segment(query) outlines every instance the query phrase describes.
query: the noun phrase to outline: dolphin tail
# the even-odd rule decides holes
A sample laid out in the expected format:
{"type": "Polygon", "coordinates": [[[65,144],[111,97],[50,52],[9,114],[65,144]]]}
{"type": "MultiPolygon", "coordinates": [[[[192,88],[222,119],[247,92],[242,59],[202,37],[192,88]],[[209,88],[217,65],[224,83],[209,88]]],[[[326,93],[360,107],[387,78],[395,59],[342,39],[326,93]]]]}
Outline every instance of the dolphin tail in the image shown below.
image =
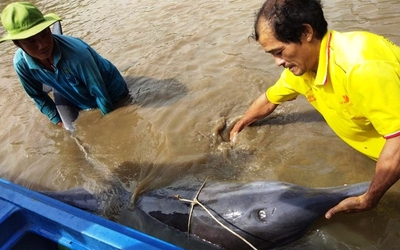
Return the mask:
{"type": "Polygon", "coordinates": [[[61,23],[60,21],[56,21],[58,22],[54,23],[52,30],[52,33],[55,34],[63,34],[62,29],[61,23]]]}
{"type": "MultiPolygon", "coordinates": [[[[57,110],[61,118],[63,124],[66,129],[72,133],[75,129],[73,123],[77,118],[79,114],[79,108],[77,107],[59,93],[54,89],[53,90],[54,98],[57,110]]],[[[52,32],[54,34],[62,35],[63,33],[61,23],[62,22],[58,21],[53,25],[52,32]]],[[[49,89],[47,88],[43,88],[47,90],[49,89]]]]}
{"type": "Polygon", "coordinates": [[[82,188],[74,188],[63,191],[40,191],[38,192],[47,196],[78,208],[88,211],[94,212],[99,211],[100,207],[100,202],[90,193],[86,190],[82,188]]]}

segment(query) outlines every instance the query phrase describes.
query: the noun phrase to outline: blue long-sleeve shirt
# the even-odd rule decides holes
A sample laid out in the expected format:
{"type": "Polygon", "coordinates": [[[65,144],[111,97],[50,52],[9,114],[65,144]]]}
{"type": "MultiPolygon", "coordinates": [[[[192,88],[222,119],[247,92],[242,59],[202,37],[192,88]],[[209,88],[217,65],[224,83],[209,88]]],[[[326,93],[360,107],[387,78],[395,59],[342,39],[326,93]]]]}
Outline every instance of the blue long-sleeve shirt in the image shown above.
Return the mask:
{"type": "Polygon", "coordinates": [[[126,83],[117,68],[110,62],[101,56],[85,42],[77,38],[61,35],[53,35],[55,41],[53,55],[55,72],[46,69],[36,60],[30,56],[21,49],[18,49],[14,57],[14,67],[22,85],[26,92],[34,101],[39,110],[49,118],[52,123],[56,124],[61,121],[54,102],[42,88],[42,83],[51,86],[72,103],[82,109],[99,108],[104,115],[110,112],[115,108],[113,104],[119,100],[126,92],[126,83]]]}

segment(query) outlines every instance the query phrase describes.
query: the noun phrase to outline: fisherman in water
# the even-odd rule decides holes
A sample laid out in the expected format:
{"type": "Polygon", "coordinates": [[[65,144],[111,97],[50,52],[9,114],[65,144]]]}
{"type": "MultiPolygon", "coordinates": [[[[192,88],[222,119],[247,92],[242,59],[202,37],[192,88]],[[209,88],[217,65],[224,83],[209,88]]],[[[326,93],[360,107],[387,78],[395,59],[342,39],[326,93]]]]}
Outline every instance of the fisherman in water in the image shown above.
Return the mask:
{"type": "Polygon", "coordinates": [[[327,29],[327,23],[324,17],[320,0],[267,0],[258,12],[254,27],[254,39],[259,42],[265,52],[272,55],[277,65],[285,68],[277,82],[257,98],[230,132],[230,139],[234,142],[239,132],[252,123],[268,116],[281,104],[303,94],[312,106],[322,114],[328,124],[338,136],[355,149],[376,161],[375,174],[367,192],[359,196],[345,199],[328,211],[324,216],[329,219],[338,212],[354,212],[365,211],[375,207],[388,189],[400,179],[400,48],[382,36],[363,31],[348,32],[344,33],[327,29]]]}
{"type": "Polygon", "coordinates": [[[129,95],[126,83],[117,68],[110,62],[102,57],[90,46],[80,39],[68,36],[52,34],[49,26],[61,20],[56,14],[43,15],[33,4],[22,2],[16,2],[6,6],[1,15],[1,22],[8,33],[0,41],[12,40],[15,45],[19,48],[16,52],[14,58],[14,68],[25,91],[34,101],[39,110],[48,117],[53,124],[63,126],[62,120],[55,103],[43,88],[43,84],[50,86],[74,107],[80,110],[99,108],[103,115],[109,113],[114,110],[116,105],[129,95]]]}

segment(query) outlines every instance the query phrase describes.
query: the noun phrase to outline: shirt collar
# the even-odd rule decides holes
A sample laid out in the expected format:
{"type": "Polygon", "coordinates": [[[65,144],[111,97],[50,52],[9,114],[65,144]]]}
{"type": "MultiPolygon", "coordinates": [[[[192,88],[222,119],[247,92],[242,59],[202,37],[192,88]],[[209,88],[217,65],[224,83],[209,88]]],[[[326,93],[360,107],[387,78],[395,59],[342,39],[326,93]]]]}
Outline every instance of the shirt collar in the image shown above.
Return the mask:
{"type": "Polygon", "coordinates": [[[329,51],[330,43],[332,36],[332,32],[328,31],[324,36],[321,42],[321,45],[319,55],[319,59],[317,73],[315,79],[315,85],[324,85],[327,83],[328,77],[328,65],[330,53],[329,51]]]}
{"type": "MultiPolygon", "coordinates": [[[[32,69],[41,69],[43,68],[39,62],[24,51],[23,55],[25,60],[26,61],[29,68],[32,69]]],[[[61,57],[61,51],[59,48],[58,42],[55,38],[54,40],[53,57],[54,62],[53,62],[56,67],[57,65],[61,57]]]]}

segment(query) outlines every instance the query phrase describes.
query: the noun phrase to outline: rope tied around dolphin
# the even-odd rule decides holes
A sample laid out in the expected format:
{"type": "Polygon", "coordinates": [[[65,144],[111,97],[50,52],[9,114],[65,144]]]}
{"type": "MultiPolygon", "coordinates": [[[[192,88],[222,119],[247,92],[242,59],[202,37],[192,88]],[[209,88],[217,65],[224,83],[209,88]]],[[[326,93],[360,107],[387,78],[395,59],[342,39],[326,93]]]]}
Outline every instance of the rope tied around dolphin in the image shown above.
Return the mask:
{"type": "Polygon", "coordinates": [[[223,224],[198,200],[198,197],[201,191],[204,187],[206,183],[206,181],[204,181],[201,187],[200,187],[193,200],[191,200],[183,198],[179,195],[174,195],[174,197],[183,202],[191,203],[191,207],[188,220],[188,233],[190,236],[190,230],[191,220],[193,212],[194,206],[197,205],[201,206],[211,217],[214,220],[221,226],[234,235],[240,239],[252,248],[252,249],[257,250],[253,245],[241,236],[223,224]]]}

